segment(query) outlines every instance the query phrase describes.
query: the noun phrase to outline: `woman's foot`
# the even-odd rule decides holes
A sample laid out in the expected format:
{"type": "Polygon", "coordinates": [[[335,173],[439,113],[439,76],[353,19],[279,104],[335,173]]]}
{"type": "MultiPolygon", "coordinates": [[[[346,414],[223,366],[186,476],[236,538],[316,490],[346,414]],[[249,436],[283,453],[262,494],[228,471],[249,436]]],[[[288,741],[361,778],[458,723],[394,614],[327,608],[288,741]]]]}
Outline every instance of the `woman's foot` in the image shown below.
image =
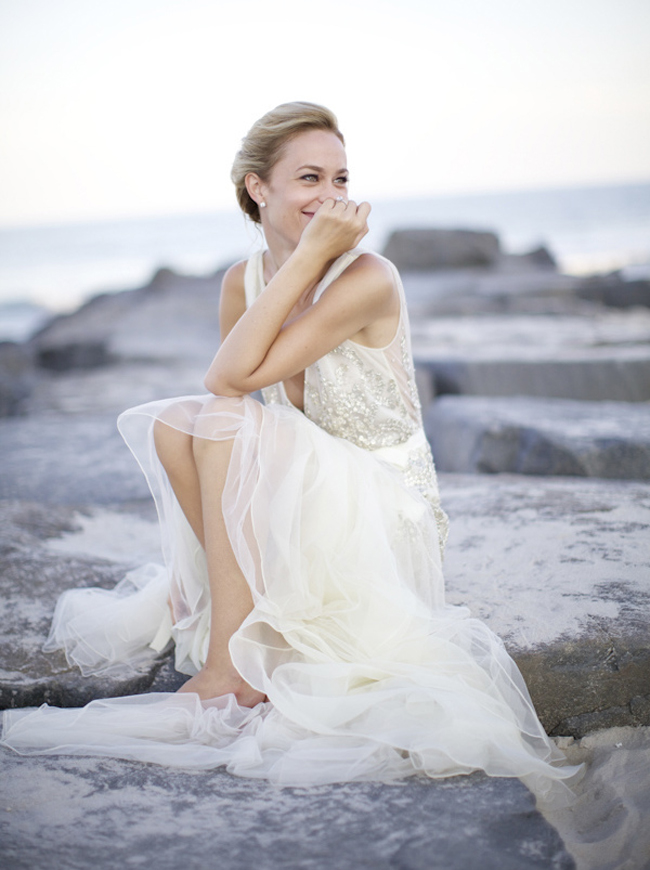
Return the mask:
{"type": "Polygon", "coordinates": [[[197,674],[189,679],[177,692],[182,693],[192,692],[198,694],[201,700],[207,701],[213,698],[232,693],[240,706],[253,707],[266,700],[266,696],[252,687],[236,672],[232,674],[224,674],[205,666],[197,674]]]}

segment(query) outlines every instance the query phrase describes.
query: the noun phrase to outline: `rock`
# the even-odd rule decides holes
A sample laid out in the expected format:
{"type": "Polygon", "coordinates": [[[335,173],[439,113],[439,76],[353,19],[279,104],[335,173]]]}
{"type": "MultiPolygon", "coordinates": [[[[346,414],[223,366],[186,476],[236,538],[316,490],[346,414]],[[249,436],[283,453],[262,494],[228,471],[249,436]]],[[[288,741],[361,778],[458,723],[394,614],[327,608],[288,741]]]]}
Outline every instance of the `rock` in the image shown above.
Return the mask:
{"type": "Polygon", "coordinates": [[[650,308],[650,280],[625,280],[620,273],[616,272],[608,275],[590,276],[582,280],[576,290],[576,294],[580,298],[616,308],[642,307],[650,308]]]}
{"type": "Polygon", "coordinates": [[[398,269],[417,270],[481,266],[490,266],[498,261],[500,254],[499,239],[495,233],[466,230],[440,229],[404,229],[395,231],[390,235],[384,249],[383,254],[396,265],[398,269]]]}
{"type": "Polygon", "coordinates": [[[567,807],[546,805],[543,811],[546,819],[557,828],[579,867],[591,870],[647,868],[650,851],[650,826],[646,823],[650,812],[650,791],[648,787],[648,772],[650,768],[650,727],[617,727],[592,733],[578,741],[568,738],[568,745],[561,747],[571,764],[585,763],[585,775],[576,788],[576,799],[567,807]]]}
{"type": "Polygon", "coordinates": [[[433,381],[433,391],[439,395],[446,393],[491,396],[537,396],[585,400],[606,400],[636,402],[650,400],[650,314],[636,310],[625,312],[609,312],[596,316],[496,316],[454,317],[417,321],[413,328],[413,348],[416,365],[428,372],[433,381]]]}
{"type": "Polygon", "coordinates": [[[502,257],[498,268],[442,270],[435,272],[423,272],[405,271],[401,273],[409,310],[413,323],[417,324],[420,320],[459,315],[516,314],[591,316],[596,315],[602,310],[599,304],[578,299],[574,291],[579,279],[543,269],[522,268],[515,257],[509,257],[506,263],[502,257]]]}
{"type": "Polygon", "coordinates": [[[34,500],[49,505],[117,504],[148,496],[147,485],[133,457],[119,435],[113,413],[76,419],[63,416],[39,417],[6,420],[0,423],[0,454],[3,458],[3,471],[0,480],[0,499],[34,500]]]}
{"type": "Polygon", "coordinates": [[[86,368],[105,365],[112,360],[109,348],[109,336],[134,305],[138,303],[145,291],[133,290],[95,296],[73,313],[55,317],[30,340],[38,364],[45,369],[61,372],[77,368],[86,368]]]}
{"type": "MultiPolygon", "coordinates": [[[[59,595],[67,589],[88,586],[113,587],[134,564],[124,558],[117,536],[113,536],[112,560],[63,548],[57,549],[47,544],[84,527],[71,509],[24,502],[0,502],[0,611],[4,630],[0,641],[0,655],[3,665],[0,675],[0,708],[32,706],[48,703],[58,706],[81,706],[96,697],[111,697],[146,691],[151,685],[165,658],[152,653],[148,661],[125,669],[118,675],[83,677],[77,669],[70,668],[61,652],[44,654],[42,647],[49,631],[54,606],[59,595]]],[[[109,522],[105,530],[109,542],[116,525],[109,522]]],[[[131,515],[127,523],[133,527],[139,519],[131,515]]]]}
{"type": "Polygon", "coordinates": [[[96,296],[75,312],[54,319],[30,341],[39,365],[48,370],[59,372],[104,366],[123,360],[166,360],[202,356],[206,370],[219,344],[218,303],[222,272],[206,278],[176,275],[168,269],[158,271],[148,286],[140,289],[96,296]]]}
{"type": "Polygon", "coordinates": [[[531,267],[524,257],[510,255],[501,257],[497,266],[488,268],[464,268],[422,272],[405,271],[401,273],[410,313],[414,319],[459,315],[507,314],[562,315],[600,318],[607,313],[599,299],[582,298],[577,294],[583,279],[576,276],[563,275],[549,268],[531,267]]]}
{"type": "Polygon", "coordinates": [[[0,417],[14,416],[23,412],[26,402],[32,391],[35,382],[32,357],[26,347],[13,342],[0,342],[0,417]]]}
{"type": "Polygon", "coordinates": [[[300,868],[355,870],[362,867],[440,870],[569,870],[576,867],[556,831],[535,809],[533,797],[518,780],[473,776],[434,781],[417,779],[396,786],[376,783],[356,783],[303,788],[278,788],[266,782],[233,777],[222,770],[185,771],[110,759],[82,758],[21,758],[5,751],[0,754],[2,799],[6,817],[2,853],[7,867],[64,866],[68,868],[145,866],[165,870],[218,866],[222,870],[238,870],[255,865],[264,870],[300,868]]]}
{"type": "Polygon", "coordinates": [[[508,258],[512,260],[520,266],[531,267],[538,269],[545,269],[554,270],[558,267],[555,259],[547,247],[543,246],[539,247],[520,255],[508,255],[508,258]]]}
{"type": "MultiPolygon", "coordinates": [[[[466,605],[501,636],[525,675],[535,707],[548,732],[580,736],[593,727],[650,724],[650,653],[647,642],[647,626],[650,615],[650,591],[647,586],[647,566],[650,562],[650,483],[601,480],[440,474],[443,503],[451,518],[451,534],[445,560],[449,603],[466,605]]],[[[115,507],[86,507],[82,513],[46,505],[6,504],[1,518],[6,552],[0,571],[6,585],[6,662],[24,662],[7,670],[24,674],[5,685],[15,703],[37,703],[39,698],[57,698],[69,705],[108,688],[53,671],[39,649],[46,636],[56,595],[69,586],[115,582],[131,566],[154,560],[158,531],[150,503],[138,501],[115,507]],[[36,576],[47,583],[47,594],[42,593],[36,576]],[[29,658],[21,659],[24,634],[29,658]]],[[[157,661],[131,685],[130,692],[141,686],[163,691],[177,688],[183,679],[157,661]]]]}
{"type": "Polygon", "coordinates": [[[451,531],[445,559],[448,599],[451,604],[465,604],[501,637],[523,673],[540,719],[549,734],[580,736],[593,727],[650,724],[650,651],[647,628],[650,618],[650,589],[647,582],[650,559],[650,483],[572,478],[536,478],[506,475],[482,476],[440,474],[443,505],[450,516],[451,531]]]}
{"type": "Polygon", "coordinates": [[[572,475],[592,477],[630,479],[650,479],[650,406],[643,403],[603,402],[581,402],[559,399],[537,399],[521,397],[491,398],[468,396],[443,396],[429,406],[425,416],[425,427],[439,470],[466,473],[494,473],[505,472],[540,475],[572,475]]]}
{"type": "Polygon", "coordinates": [[[650,348],[633,348],[606,353],[597,351],[567,354],[557,358],[542,353],[537,361],[528,356],[499,360],[471,360],[463,361],[445,358],[435,353],[427,354],[418,351],[415,365],[427,372],[431,380],[430,393],[441,395],[446,393],[491,396],[540,396],[593,401],[606,400],[628,402],[642,402],[650,400],[650,348]]]}

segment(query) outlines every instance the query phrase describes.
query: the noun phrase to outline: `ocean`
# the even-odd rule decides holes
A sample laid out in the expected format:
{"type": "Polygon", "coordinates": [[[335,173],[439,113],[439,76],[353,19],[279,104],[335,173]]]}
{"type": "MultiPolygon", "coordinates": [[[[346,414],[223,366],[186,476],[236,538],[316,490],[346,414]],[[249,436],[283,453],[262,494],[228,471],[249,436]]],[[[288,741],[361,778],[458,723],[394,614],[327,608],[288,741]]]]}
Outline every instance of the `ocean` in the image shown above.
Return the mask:
{"type": "MultiPolygon", "coordinates": [[[[40,227],[0,228],[0,340],[24,340],[54,312],[72,310],[92,295],[145,285],[158,267],[166,266],[186,274],[206,274],[245,256],[262,243],[259,231],[234,210],[210,214],[184,215],[40,227]]],[[[575,275],[623,269],[629,276],[650,276],[650,183],[632,184],[381,201],[373,203],[370,233],[362,243],[365,248],[381,251],[392,229],[423,227],[486,229],[498,232],[504,251],[518,254],[542,245],[548,246],[562,270],[575,275]]]]}

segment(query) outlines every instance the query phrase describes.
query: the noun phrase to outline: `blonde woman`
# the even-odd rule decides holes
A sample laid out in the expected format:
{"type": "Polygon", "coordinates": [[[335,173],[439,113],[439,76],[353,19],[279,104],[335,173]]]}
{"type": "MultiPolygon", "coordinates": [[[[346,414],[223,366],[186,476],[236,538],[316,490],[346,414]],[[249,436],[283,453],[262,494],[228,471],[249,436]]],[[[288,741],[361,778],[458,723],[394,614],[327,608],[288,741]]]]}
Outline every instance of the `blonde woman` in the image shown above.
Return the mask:
{"type": "Polygon", "coordinates": [[[349,199],[345,142],[332,112],[311,103],[288,103],[269,112],[249,130],[231,173],[242,211],[263,230],[266,249],[227,270],[220,300],[221,344],[204,378],[209,394],[159,401],[122,414],[120,428],[147,475],[161,514],[166,570],[144,569],[110,601],[90,606],[71,593],[58,607],[50,640],[89,672],[120,667],[174,640],[177,669],[191,676],[179,692],[94,702],[82,711],[17,711],[8,715],[4,741],[18,750],[57,751],[57,729],[65,730],[66,751],[125,756],[169,764],[228,767],[232,772],[291,784],[366,779],[389,780],[417,773],[440,777],[481,769],[492,775],[522,777],[539,791],[573,774],[542,730],[520,674],[498,638],[464,609],[445,606],[441,558],[447,531],[415,386],[405,302],[400,277],[388,260],[357,249],[366,232],[370,206],[349,199]],[[264,405],[251,395],[261,389],[264,405]]]}

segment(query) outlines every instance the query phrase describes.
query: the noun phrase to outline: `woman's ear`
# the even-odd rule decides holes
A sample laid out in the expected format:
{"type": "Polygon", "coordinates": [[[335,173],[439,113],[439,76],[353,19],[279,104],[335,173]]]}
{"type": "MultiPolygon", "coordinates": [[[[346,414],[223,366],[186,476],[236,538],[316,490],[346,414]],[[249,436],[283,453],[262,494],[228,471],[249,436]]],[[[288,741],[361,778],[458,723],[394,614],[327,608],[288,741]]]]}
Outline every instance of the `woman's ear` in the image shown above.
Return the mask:
{"type": "Polygon", "coordinates": [[[247,191],[252,200],[259,205],[264,202],[263,183],[256,173],[248,173],[244,179],[247,191]]]}

